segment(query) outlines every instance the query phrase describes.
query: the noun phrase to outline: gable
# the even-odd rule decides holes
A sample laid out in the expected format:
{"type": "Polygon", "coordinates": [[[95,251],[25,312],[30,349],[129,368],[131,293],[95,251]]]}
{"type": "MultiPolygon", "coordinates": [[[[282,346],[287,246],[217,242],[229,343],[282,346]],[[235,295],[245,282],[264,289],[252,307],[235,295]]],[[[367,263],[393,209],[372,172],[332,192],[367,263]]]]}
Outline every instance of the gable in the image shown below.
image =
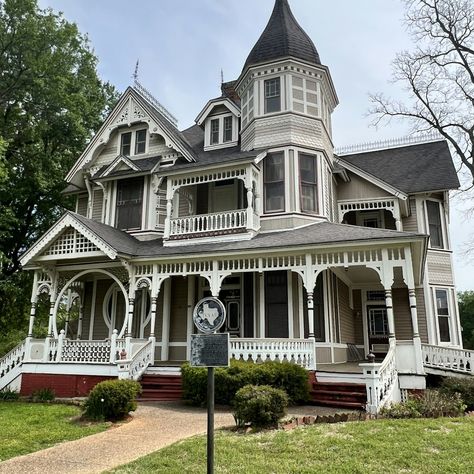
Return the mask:
{"type": "Polygon", "coordinates": [[[65,259],[71,259],[89,257],[106,256],[111,259],[115,259],[117,255],[117,251],[108,244],[95,233],[81,223],[79,215],[68,212],[52,227],[31,247],[25,253],[20,260],[22,267],[33,261],[39,261],[65,259]]]}
{"type": "Polygon", "coordinates": [[[177,128],[157,110],[155,106],[139,94],[136,90],[129,87],[124,93],[115,107],[68,174],[65,181],[79,184],[82,179],[82,172],[92,167],[101,153],[105,152],[109,156],[108,163],[117,157],[117,145],[113,146],[110,138],[116,136],[115,132],[126,127],[142,124],[148,128],[150,137],[157,136],[161,137],[168,150],[173,153],[183,156],[187,161],[195,161],[194,152],[177,128]]]}
{"type": "Polygon", "coordinates": [[[227,113],[230,113],[236,117],[240,117],[241,114],[239,109],[236,104],[229,99],[225,97],[220,97],[222,98],[213,99],[209,101],[194,121],[199,125],[202,126],[205,121],[209,116],[227,113]]]}
{"type": "Polygon", "coordinates": [[[388,191],[383,189],[370,181],[349,171],[346,171],[350,179],[348,182],[340,183],[337,188],[338,200],[346,200],[374,198],[382,197],[391,195],[388,191]]]}

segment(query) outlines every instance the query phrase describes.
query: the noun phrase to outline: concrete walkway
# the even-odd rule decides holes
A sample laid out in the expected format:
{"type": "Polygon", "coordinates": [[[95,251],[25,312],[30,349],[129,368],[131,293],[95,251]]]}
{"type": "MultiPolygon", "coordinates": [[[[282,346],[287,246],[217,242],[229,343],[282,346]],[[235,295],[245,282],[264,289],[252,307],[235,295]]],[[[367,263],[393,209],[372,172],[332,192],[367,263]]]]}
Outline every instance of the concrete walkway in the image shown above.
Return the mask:
{"type": "MultiPolygon", "coordinates": [[[[131,421],[103,432],[73,441],[65,442],[44,450],[11,459],[0,463],[0,474],[52,474],[99,473],[132,461],[188,437],[206,432],[207,422],[207,413],[205,409],[200,409],[173,402],[140,404],[131,421]]],[[[289,415],[327,415],[349,410],[341,410],[310,406],[312,407],[294,407],[289,410],[289,415]]],[[[234,426],[234,420],[231,412],[216,408],[215,419],[215,427],[234,426]]]]}

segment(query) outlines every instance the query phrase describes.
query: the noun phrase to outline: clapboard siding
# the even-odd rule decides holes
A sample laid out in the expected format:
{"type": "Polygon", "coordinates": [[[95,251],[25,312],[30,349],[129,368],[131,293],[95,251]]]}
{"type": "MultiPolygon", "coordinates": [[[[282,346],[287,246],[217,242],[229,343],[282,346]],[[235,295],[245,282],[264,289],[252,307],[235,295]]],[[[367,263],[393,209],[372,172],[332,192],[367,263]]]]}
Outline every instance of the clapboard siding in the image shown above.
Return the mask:
{"type": "Polygon", "coordinates": [[[410,215],[402,218],[403,231],[417,233],[418,231],[418,227],[416,207],[416,201],[414,197],[409,197],[409,203],[410,215]]]}
{"type": "Polygon", "coordinates": [[[416,291],[416,299],[417,309],[418,323],[420,336],[422,343],[428,343],[428,336],[427,317],[425,301],[423,288],[417,288],[416,291]]]}
{"type": "Polygon", "coordinates": [[[349,287],[344,283],[341,280],[337,279],[338,296],[339,308],[339,313],[341,333],[341,343],[355,343],[355,330],[353,314],[352,310],[349,304],[349,287]]]}
{"type": "Polygon", "coordinates": [[[88,196],[86,195],[80,195],[78,196],[77,197],[77,213],[83,216],[87,216],[88,196]]]}
{"type": "Polygon", "coordinates": [[[364,345],[364,336],[363,319],[365,316],[362,310],[362,297],[361,290],[354,290],[353,293],[354,318],[354,323],[355,343],[358,345],[364,345]]]}
{"type": "Polygon", "coordinates": [[[98,221],[98,222],[102,222],[102,218],[103,198],[103,193],[102,189],[98,188],[95,188],[93,194],[92,219],[98,221]]]}
{"type": "Polygon", "coordinates": [[[171,280],[171,305],[170,328],[170,342],[186,342],[187,338],[187,285],[188,279],[183,277],[173,277],[171,280]]]}
{"type": "Polygon", "coordinates": [[[404,340],[412,339],[413,335],[409,302],[408,295],[408,290],[405,288],[396,288],[392,290],[394,316],[395,322],[395,335],[397,339],[404,340]]]}

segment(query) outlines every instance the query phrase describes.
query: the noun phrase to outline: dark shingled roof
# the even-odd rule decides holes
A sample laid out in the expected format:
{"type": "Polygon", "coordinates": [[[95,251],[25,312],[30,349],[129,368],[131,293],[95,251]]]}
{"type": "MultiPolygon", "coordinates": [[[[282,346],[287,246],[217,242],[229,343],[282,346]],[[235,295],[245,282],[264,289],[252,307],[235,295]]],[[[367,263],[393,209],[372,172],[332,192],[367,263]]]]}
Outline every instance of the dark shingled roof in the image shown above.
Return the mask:
{"type": "Polygon", "coordinates": [[[411,193],[440,190],[456,189],[460,186],[456,171],[454,166],[447,142],[443,140],[400,147],[347,155],[339,157],[341,166],[346,162],[376,177],[399,190],[406,193],[411,193]]]}
{"type": "MultiPolygon", "coordinates": [[[[140,159],[132,159],[129,157],[125,157],[129,160],[136,166],[139,168],[139,171],[129,170],[120,170],[114,171],[108,174],[107,177],[111,177],[130,174],[135,173],[140,173],[144,172],[151,171],[160,160],[162,155],[158,155],[140,159]]],[[[94,174],[93,179],[101,178],[106,169],[110,167],[111,163],[103,166],[94,174]]]]}
{"type": "Polygon", "coordinates": [[[266,249],[272,249],[282,247],[321,245],[346,242],[369,241],[381,241],[389,239],[404,239],[411,240],[425,235],[382,229],[378,229],[325,222],[317,223],[288,231],[281,231],[259,234],[252,239],[246,240],[224,242],[204,244],[194,244],[165,247],[161,238],[147,241],[140,241],[127,233],[105,224],[100,223],[71,212],[73,216],[88,228],[95,233],[120,254],[138,257],[167,256],[203,253],[266,249]]]}
{"type": "Polygon", "coordinates": [[[266,27],[262,34],[250,53],[245,63],[243,70],[250,66],[289,57],[293,57],[312,64],[320,65],[321,63],[319,55],[314,44],[310,38],[300,26],[293,15],[287,0],[276,0],[272,14],[266,27]]]}

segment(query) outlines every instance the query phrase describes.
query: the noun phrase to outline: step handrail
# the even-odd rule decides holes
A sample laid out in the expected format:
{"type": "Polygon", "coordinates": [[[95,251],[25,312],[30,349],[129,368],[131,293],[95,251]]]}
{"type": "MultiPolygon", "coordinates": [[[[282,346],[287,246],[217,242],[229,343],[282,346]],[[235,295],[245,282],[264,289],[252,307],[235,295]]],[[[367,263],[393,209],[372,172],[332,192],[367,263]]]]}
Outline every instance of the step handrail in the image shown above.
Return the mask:
{"type": "Polygon", "coordinates": [[[21,372],[21,366],[25,357],[26,351],[26,339],[19,344],[11,350],[0,359],[0,390],[4,388],[10,384],[21,372]]]}

